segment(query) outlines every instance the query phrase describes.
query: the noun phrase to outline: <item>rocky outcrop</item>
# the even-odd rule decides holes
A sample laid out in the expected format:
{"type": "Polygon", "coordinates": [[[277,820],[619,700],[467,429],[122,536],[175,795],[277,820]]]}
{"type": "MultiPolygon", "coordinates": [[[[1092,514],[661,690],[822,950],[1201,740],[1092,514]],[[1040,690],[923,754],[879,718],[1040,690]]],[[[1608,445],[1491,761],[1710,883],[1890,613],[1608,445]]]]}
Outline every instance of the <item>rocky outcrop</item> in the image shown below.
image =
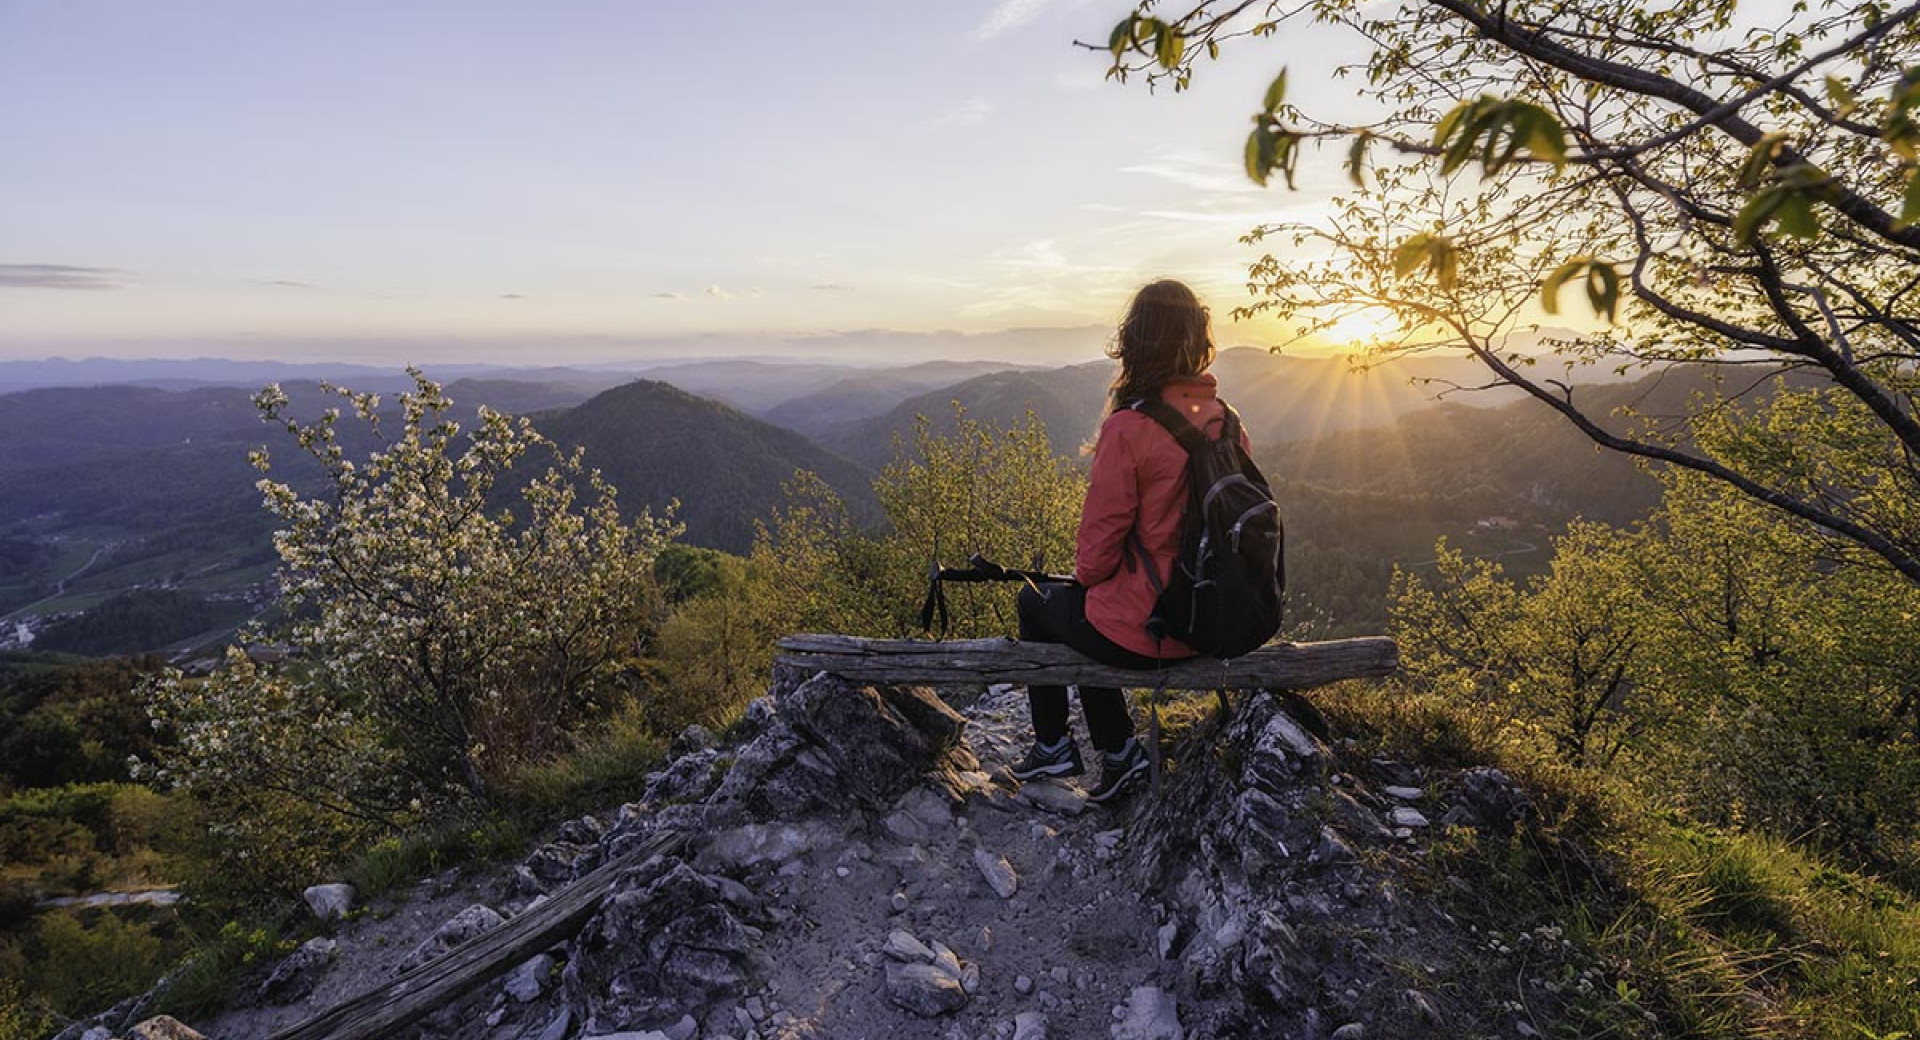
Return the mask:
{"type": "MultiPolygon", "coordinates": [[[[1497,1009],[1461,1005],[1446,983],[1484,968],[1488,948],[1407,880],[1434,837],[1461,826],[1511,834],[1531,812],[1523,795],[1495,769],[1449,774],[1354,755],[1296,703],[1256,693],[1222,726],[1203,725],[1176,754],[1159,800],[1096,806],[1068,783],[1013,784],[1003,771],[1029,740],[1023,691],[1001,687],[968,697],[965,718],[927,689],[863,687],[825,676],[783,675],[720,747],[705,731],[688,731],[636,801],[610,814],[570,821],[506,877],[496,905],[509,916],[663,832],[686,836],[683,848],[624,870],[578,935],[527,958],[475,996],[415,1027],[419,1040],[572,1040],[609,1035],[686,1040],[805,1040],[846,1035],[1011,1040],[1195,1040],[1249,1036],[1310,1040],[1512,1033],[1497,1009]]],[[[502,915],[476,904],[430,931],[408,963],[496,924],[502,915]]],[[[370,956],[354,936],[357,918],[337,934],[342,959],[370,956]]],[[[274,999],[311,985],[289,960],[274,999]]]]}

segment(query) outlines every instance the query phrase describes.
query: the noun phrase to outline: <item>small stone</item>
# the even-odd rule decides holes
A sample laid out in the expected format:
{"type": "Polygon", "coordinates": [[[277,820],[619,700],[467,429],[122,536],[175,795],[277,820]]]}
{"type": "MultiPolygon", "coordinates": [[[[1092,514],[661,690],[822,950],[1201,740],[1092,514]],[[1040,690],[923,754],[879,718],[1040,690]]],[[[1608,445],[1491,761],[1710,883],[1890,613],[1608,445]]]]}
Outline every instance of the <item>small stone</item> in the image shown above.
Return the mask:
{"type": "Polygon", "coordinates": [[[842,879],[846,878],[851,874],[851,870],[845,866],[839,866],[835,868],[835,875],[842,879]]]}
{"type": "Polygon", "coordinates": [[[698,1033],[698,1023],[691,1014],[686,1014],[676,1022],[660,1031],[666,1036],[667,1040],[691,1040],[698,1033]]]}
{"type": "Polygon", "coordinates": [[[257,999],[262,1003],[271,1006],[281,1006],[304,998],[311,994],[334,959],[337,949],[335,939],[317,937],[306,941],[291,954],[276,965],[257,991],[257,999]]]}
{"type": "Polygon", "coordinates": [[[932,964],[914,963],[909,964],[891,963],[886,966],[886,985],[889,999],[897,1005],[923,1017],[933,1017],[957,1010],[968,1002],[968,996],[957,978],[932,964]]]}
{"type": "Polygon", "coordinates": [[[311,886],[303,891],[303,898],[317,918],[324,921],[341,919],[351,910],[356,896],[356,890],[351,884],[337,883],[311,886]]]}
{"type": "Polygon", "coordinates": [[[1335,1029],[1331,1036],[1331,1040],[1363,1040],[1366,1031],[1362,1024],[1356,1022],[1345,1024],[1335,1029]]]}
{"type": "Polygon", "coordinates": [[[1044,1010],[1057,1010],[1063,1002],[1048,990],[1041,990],[1036,997],[1037,1001],[1044,1010]]]}
{"type": "Polygon", "coordinates": [[[1045,1016],[1041,1013],[1028,1011],[1019,1013],[1015,1016],[1012,1040],[1047,1040],[1047,1025],[1045,1016]]]}
{"type": "Polygon", "coordinates": [[[1097,833],[1094,837],[1096,844],[1104,848],[1111,849],[1116,848],[1124,836],[1124,829],[1119,828],[1109,830],[1097,833]]]}
{"type": "Polygon", "coordinates": [[[1424,828],[1429,826],[1429,820],[1417,809],[1402,806],[1392,809],[1390,815],[1391,821],[1395,827],[1415,828],[1424,828]]]}
{"type": "Polygon", "coordinates": [[[519,1003],[526,1003],[538,998],[545,990],[557,963],[553,957],[543,953],[536,956],[523,963],[510,974],[505,985],[506,994],[519,1003]]]}
{"type": "Polygon", "coordinates": [[[1077,788],[1046,782],[1037,782],[1021,786],[1018,797],[1023,801],[1038,808],[1066,816],[1076,816],[1084,812],[1088,804],[1085,794],[1077,788]]]}
{"type": "Polygon", "coordinates": [[[993,891],[1002,899],[1010,898],[1018,891],[1018,876],[1005,858],[982,848],[976,848],[973,854],[974,862],[993,891]]]}
{"type": "Polygon", "coordinates": [[[505,923],[505,918],[493,909],[482,904],[473,904],[444,923],[430,936],[416,947],[400,964],[400,971],[406,971],[429,962],[476,937],[505,923]]]}
{"type": "Polygon", "coordinates": [[[485,1018],[485,1022],[489,1028],[497,1027],[504,1018],[506,1013],[504,1008],[499,1008],[489,1013],[485,1018]]]}
{"type": "Polygon", "coordinates": [[[963,973],[961,964],[956,954],[950,948],[937,941],[932,945],[935,953],[934,965],[957,980],[961,978],[963,973]]]}
{"type": "Polygon", "coordinates": [[[905,893],[896,891],[892,895],[890,901],[891,910],[896,913],[901,913],[906,911],[910,905],[909,900],[905,893]]]}
{"type": "Polygon", "coordinates": [[[1139,986],[1131,989],[1125,1018],[1112,1026],[1110,1032],[1113,1040],[1181,1040],[1184,1034],[1179,1021],[1177,1003],[1173,996],[1153,986],[1139,986]]]}
{"type": "Polygon", "coordinates": [[[538,1040],[563,1040],[570,1032],[573,1018],[571,1009],[563,1008],[558,1014],[539,1035],[538,1040]]]}
{"type": "Polygon", "coordinates": [[[910,933],[900,929],[895,929],[890,933],[883,949],[886,954],[896,960],[906,962],[932,963],[936,956],[935,952],[910,933]]]}
{"type": "Polygon", "coordinates": [[[1069,983],[1071,978],[1069,969],[1064,966],[1056,966],[1050,969],[1049,974],[1052,979],[1055,983],[1064,985],[1069,983]]]}
{"type": "Polygon", "coordinates": [[[1034,982],[1029,976],[1022,974],[1017,976],[1014,981],[1014,987],[1017,993],[1023,996],[1031,994],[1034,987],[1034,982]]]}
{"type": "Polygon", "coordinates": [[[981,953],[991,952],[994,941],[994,934],[990,926],[984,925],[980,927],[976,942],[981,953]]]}
{"type": "Polygon", "coordinates": [[[764,1002],[759,996],[749,996],[745,1002],[745,1006],[749,1014],[755,1022],[763,1021],[767,1018],[768,1012],[764,1002]]]}
{"type": "Polygon", "coordinates": [[[1169,959],[1171,950],[1178,937],[1179,927],[1176,921],[1169,920],[1157,930],[1157,949],[1159,958],[1163,960],[1169,959]]]}
{"type": "Polygon", "coordinates": [[[1424,792],[1421,788],[1406,786],[1387,786],[1381,789],[1387,796],[1403,801],[1417,801],[1424,797],[1424,792]]]}
{"type": "Polygon", "coordinates": [[[128,1034],[129,1040],[207,1040],[203,1035],[170,1016],[160,1015],[143,1021],[132,1027],[128,1034]]]}
{"type": "Polygon", "coordinates": [[[960,980],[963,990],[970,996],[977,993],[980,983],[980,972],[977,964],[969,963],[961,967],[960,980]]]}

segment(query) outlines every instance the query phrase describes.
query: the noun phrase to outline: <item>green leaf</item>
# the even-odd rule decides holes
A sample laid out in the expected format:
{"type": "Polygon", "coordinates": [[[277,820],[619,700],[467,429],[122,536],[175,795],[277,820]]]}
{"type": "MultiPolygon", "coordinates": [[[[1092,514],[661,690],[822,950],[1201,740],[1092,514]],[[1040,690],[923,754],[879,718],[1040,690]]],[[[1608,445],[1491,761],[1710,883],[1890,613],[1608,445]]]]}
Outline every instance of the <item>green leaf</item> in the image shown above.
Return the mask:
{"type": "Polygon", "coordinates": [[[1895,224],[1895,230],[1903,230],[1907,227],[1920,222],[1920,170],[1909,169],[1907,176],[1907,182],[1900,214],[1895,224]]]}
{"type": "Polygon", "coordinates": [[[1218,42],[1214,40],[1209,40],[1206,45],[1209,58],[1217,60],[1220,54],[1220,48],[1218,42]]]}
{"type": "Polygon", "coordinates": [[[1287,69],[1283,68],[1267,88],[1263,101],[1263,110],[1271,115],[1283,104],[1286,91],[1287,69]]]}
{"type": "Polygon", "coordinates": [[[1433,143],[1436,147],[1444,145],[1467,114],[1475,110],[1479,101],[1462,101],[1441,118],[1436,124],[1433,143]]]}
{"type": "Polygon", "coordinates": [[[1458,252],[1450,240],[1440,236],[1432,236],[1428,246],[1429,258],[1428,265],[1435,277],[1437,285],[1444,291],[1451,291],[1457,283],[1458,265],[1458,252]]]}
{"type": "Polygon", "coordinates": [[[1587,270],[1587,296],[1596,314],[1604,316],[1610,324],[1614,321],[1620,294],[1620,285],[1618,273],[1612,265],[1596,261],[1589,263],[1587,270]]]}
{"type": "Polygon", "coordinates": [[[1109,49],[1117,60],[1131,44],[1135,42],[1134,28],[1136,19],[1131,16],[1118,23],[1110,35],[1109,42],[1109,49]]]}
{"type": "Polygon", "coordinates": [[[1356,187],[1365,188],[1363,168],[1372,137],[1371,132],[1361,131],[1355,137],[1350,147],[1346,167],[1348,174],[1356,187]]]}
{"type": "Polygon", "coordinates": [[[1274,141],[1271,127],[1263,122],[1249,134],[1244,151],[1244,161],[1247,174],[1256,184],[1265,187],[1274,162],[1274,141]]]}
{"type": "Polygon", "coordinates": [[[1170,70],[1177,66],[1184,52],[1185,38],[1179,31],[1164,23],[1160,23],[1155,38],[1156,59],[1162,68],[1170,70]]]}
{"type": "Polygon", "coordinates": [[[1736,246],[1744,248],[1752,245],[1761,229],[1783,203],[1786,195],[1786,190],[1778,185],[1750,196],[1733,221],[1733,229],[1736,246]]]}
{"type": "Polygon", "coordinates": [[[1567,281],[1584,271],[1592,262],[1592,258],[1584,255],[1572,258],[1555,269],[1542,284],[1541,293],[1542,308],[1550,315],[1558,315],[1558,294],[1567,281]]]}
{"type": "Polygon", "coordinates": [[[1535,158],[1553,162],[1557,169],[1565,165],[1567,154],[1565,131],[1559,120],[1551,113],[1542,108],[1534,107],[1535,115],[1525,143],[1529,152],[1535,158]]]}
{"type": "Polygon", "coordinates": [[[1751,190],[1763,181],[1777,154],[1786,142],[1787,134],[1776,131],[1764,134],[1752,147],[1746,160],[1743,164],[1736,182],[1738,187],[1751,190]]]}
{"type": "Polygon", "coordinates": [[[1830,102],[1835,109],[1838,116],[1844,117],[1858,108],[1858,101],[1847,84],[1837,76],[1829,75],[1825,77],[1825,88],[1830,102]]]}
{"type": "Polygon", "coordinates": [[[1393,266],[1396,277],[1405,278],[1426,264],[1429,259],[1429,244],[1432,236],[1425,234],[1417,234],[1404,241],[1395,249],[1392,259],[1393,266]]]}
{"type": "Polygon", "coordinates": [[[1798,239],[1807,240],[1815,238],[1819,235],[1819,226],[1812,199],[1805,193],[1798,191],[1785,192],[1783,200],[1775,214],[1782,232],[1798,239]]]}

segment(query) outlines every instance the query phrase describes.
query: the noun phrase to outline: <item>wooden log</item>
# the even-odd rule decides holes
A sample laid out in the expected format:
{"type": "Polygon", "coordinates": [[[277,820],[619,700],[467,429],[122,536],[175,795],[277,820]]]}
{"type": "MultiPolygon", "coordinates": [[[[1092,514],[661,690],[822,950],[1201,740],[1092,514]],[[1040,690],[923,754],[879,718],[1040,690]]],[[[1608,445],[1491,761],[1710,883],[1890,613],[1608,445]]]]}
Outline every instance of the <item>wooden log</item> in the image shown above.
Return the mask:
{"type": "MultiPolygon", "coordinates": [[[[802,634],[780,639],[776,664],[807,670],[831,672],[855,682],[949,684],[953,683],[1078,684],[1135,687],[1155,686],[1163,673],[1116,668],[1100,664],[1062,645],[997,638],[953,641],[885,640],[826,634],[802,634]]],[[[1163,672],[1167,687],[1174,689],[1307,689],[1346,679],[1389,675],[1398,668],[1397,644],[1384,636],[1322,642],[1273,644],[1227,662],[1202,657],[1168,663],[1163,672]]]]}
{"type": "Polygon", "coordinates": [[[383,984],[272,1035],[268,1040],[373,1040],[391,1036],[405,1026],[449,1004],[485,982],[503,974],[543,950],[578,933],[596,911],[620,873],[676,846],[683,838],[677,833],[658,835],[642,847],[600,867],[550,895],[548,899],[495,928],[383,984]]]}

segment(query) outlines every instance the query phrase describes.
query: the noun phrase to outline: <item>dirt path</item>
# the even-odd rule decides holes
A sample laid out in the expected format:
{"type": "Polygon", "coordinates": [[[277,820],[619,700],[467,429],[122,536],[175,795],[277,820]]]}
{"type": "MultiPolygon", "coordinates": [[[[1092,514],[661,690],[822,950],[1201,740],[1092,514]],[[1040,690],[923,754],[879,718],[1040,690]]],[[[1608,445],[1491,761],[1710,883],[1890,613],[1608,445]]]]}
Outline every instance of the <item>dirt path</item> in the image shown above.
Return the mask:
{"type": "MultiPolygon", "coordinates": [[[[908,794],[872,839],[855,835],[791,863],[767,895],[795,919],[771,933],[765,951],[773,967],[764,991],[748,1001],[736,1033],[788,1038],[1011,1037],[1020,1012],[1044,1014],[1049,1040],[1106,1040],[1133,987],[1161,983],[1155,947],[1156,908],[1143,903],[1116,865],[1126,811],[1085,803],[1076,790],[1053,784],[1016,795],[995,784],[975,791],[957,806],[925,787],[908,794]],[[894,930],[949,948],[979,981],[967,1005],[947,1016],[926,1019],[898,1006],[888,995],[886,946],[894,930]],[[1005,898],[991,886],[979,860],[1003,857],[1017,881],[1005,898]],[[759,1021],[751,1016],[755,1005],[767,1012],[759,1021]]],[[[996,688],[964,710],[970,721],[965,738],[987,772],[997,773],[1023,754],[1029,740],[1025,694],[1017,688],[996,688]]]]}

